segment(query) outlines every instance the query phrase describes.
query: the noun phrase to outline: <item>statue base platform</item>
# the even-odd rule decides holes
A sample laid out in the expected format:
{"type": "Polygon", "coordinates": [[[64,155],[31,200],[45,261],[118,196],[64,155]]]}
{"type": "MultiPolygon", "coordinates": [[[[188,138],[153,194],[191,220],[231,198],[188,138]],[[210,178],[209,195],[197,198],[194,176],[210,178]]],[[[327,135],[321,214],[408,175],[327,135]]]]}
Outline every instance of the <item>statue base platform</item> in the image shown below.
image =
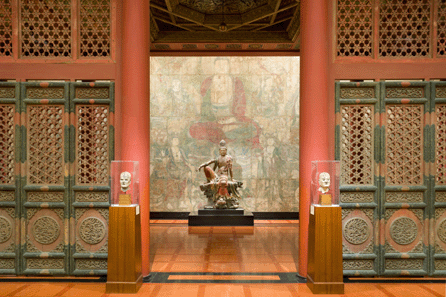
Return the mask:
{"type": "Polygon", "coordinates": [[[190,213],[188,223],[189,226],[254,226],[254,217],[252,212],[245,211],[241,207],[236,209],[201,209],[190,213]]]}

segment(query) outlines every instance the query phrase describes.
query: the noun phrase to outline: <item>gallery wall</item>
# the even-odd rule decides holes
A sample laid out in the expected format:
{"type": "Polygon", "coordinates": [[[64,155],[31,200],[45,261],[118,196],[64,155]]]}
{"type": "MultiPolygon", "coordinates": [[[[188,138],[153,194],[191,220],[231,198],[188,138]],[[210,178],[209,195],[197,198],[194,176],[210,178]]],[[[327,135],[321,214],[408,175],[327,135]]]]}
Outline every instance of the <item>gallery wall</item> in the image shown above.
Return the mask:
{"type": "Polygon", "coordinates": [[[299,57],[151,57],[150,115],[151,131],[151,170],[150,180],[151,186],[150,199],[151,211],[183,212],[196,210],[207,204],[208,200],[200,190],[199,185],[206,181],[203,171],[197,172],[197,168],[203,163],[217,157],[220,140],[225,139],[229,154],[233,157],[233,170],[235,179],[243,182],[241,206],[247,210],[261,212],[289,212],[298,211],[299,141],[299,57]]]}

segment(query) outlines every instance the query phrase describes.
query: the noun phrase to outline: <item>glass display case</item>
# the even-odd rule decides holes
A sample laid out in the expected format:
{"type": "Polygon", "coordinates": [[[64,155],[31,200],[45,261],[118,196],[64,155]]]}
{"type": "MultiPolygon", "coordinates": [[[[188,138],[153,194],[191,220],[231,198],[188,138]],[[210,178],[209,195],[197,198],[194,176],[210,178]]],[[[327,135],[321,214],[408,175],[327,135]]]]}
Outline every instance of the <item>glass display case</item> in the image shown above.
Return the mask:
{"type": "Polygon", "coordinates": [[[121,161],[117,160],[111,162],[111,202],[110,200],[112,206],[132,206],[139,205],[139,161],[121,161]]]}
{"type": "Polygon", "coordinates": [[[312,168],[311,191],[311,205],[318,206],[339,206],[339,200],[340,192],[339,188],[340,184],[340,161],[312,161],[312,168]]]}

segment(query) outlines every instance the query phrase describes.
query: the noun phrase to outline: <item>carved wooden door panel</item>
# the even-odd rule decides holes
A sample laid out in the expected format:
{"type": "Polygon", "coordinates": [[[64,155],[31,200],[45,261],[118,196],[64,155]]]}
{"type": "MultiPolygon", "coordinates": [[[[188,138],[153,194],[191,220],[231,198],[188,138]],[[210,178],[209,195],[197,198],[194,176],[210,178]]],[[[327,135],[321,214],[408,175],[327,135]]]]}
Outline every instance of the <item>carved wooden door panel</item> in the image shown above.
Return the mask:
{"type": "Polygon", "coordinates": [[[20,243],[20,233],[18,232],[20,224],[20,210],[18,201],[20,196],[20,172],[19,168],[20,160],[19,146],[20,136],[20,120],[18,116],[20,112],[20,89],[18,83],[14,83],[0,82],[0,274],[17,274],[19,265],[20,243]]]}
{"type": "Polygon", "coordinates": [[[379,271],[379,247],[378,236],[379,214],[378,210],[379,200],[378,184],[380,180],[379,175],[379,156],[375,153],[374,144],[379,137],[379,83],[336,83],[336,136],[339,144],[336,148],[336,158],[341,161],[342,168],[341,173],[341,192],[340,201],[342,206],[343,246],[343,266],[345,275],[377,275],[379,271]]]}
{"type": "Polygon", "coordinates": [[[108,221],[109,191],[110,162],[113,157],[113,128],[112,124],[114,111],[113,100],[113,83],[73,83],[71,87],[71,112],[73,116],[72,143],[74,147],[74,154],[71,160],[73,176],[72,185],[72,194],[73,200],[71,214],[71,249],[72,253],[71,272],[76,275],[103,275],[107,274],[108,232],[108,221]]]}
{"type": "Polygon", "coordinates": [[[107,253],[110,161],[113,157],[114,132],[113,128],[114,108],[114,84],[109,82],[95,83],[44,82],[14,83],[0,82],[0,274],[93,275],[105,275],[107,271],[107,253]]]}
{"type": "Polygon", "coordinates": [[[69,91],[69,84],[62,82],[52,83],[21,83],[22,108],[21,113],[21,123],[25,127],[22,139],[22,153],[24,157],[22,161],[21,176],[22,181],[21,188],[21,266],[20,273],[27,274],[40,274],[63,275],[68,274],[69,238],[69,199],[68,195],[69,181],[69,91]]]}
{"type": "Polygon", "coordinates": [[[429,270],[428,259],[428,245],[429,210],[428,206],[430,194],[429,185],[429,151],[431,142],[429,138],[429,107],[430,91],[428,83],[422,82],[401,83],[397,82],[382,83],[381,94],[383,103],[381,112],[382,124],[384,131],[381,149],[383,153],[381,166],[383,174],[381,195],[382,205],[382,214],[380,222],[380,241],[383,251],[382,275],[427,275],[429,270]]]}
{"type": "Polygon", "coordinates": [[[431,212],[432,224],[430,227],[433,229],[432,236],[430,239],[430,245],[433,258],[431,261],[433,275],[446,275],[446,82],[434,82],[431,87],[433,99],[431,111],[433,115],[431,118],[434,122],[432,127],[433,137],[435,137],[435,149],[431,155],[431,183],[433,187],[433,211],[431,212]]]}
{"type": "Polygon", "coordinates": [[[446,199],[446,82],[382,82],[380,83],[336,83],[336,143],[336,158],[341,160],[341,203],[343,213],[344,275],[446,275],[446,234],[446,199]],[[373,248],[366,249],[365,244],[372,235],[373,248]]]}

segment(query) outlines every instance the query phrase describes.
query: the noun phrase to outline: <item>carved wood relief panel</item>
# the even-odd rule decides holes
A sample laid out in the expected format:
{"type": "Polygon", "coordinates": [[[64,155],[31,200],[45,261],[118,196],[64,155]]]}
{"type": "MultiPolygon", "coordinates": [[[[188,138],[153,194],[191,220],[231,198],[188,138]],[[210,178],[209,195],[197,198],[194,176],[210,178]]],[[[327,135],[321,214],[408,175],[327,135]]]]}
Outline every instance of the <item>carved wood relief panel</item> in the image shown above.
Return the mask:
{"type": "MultiPolygon", "coordinates": [[[[19,143],[18,141],[21,137],[19,126],[20,122],[18,115],[20,109],[19,86],[14,83],[4,82],[0,82],[0,274],[14,274],[18,271],[20,239],[20,235],[18,231],[20,212],[20,208],[17,204],[17,200],[19,196],[20,178],[20,173],[19,166],[20,162],[19,143]]],[[[0,15],[2,10],[5,8],[0,8],[0,15]]]]}
{"type": "Polygon", "coordinates": [[[434,99],[432,103],[431,111],[434,115],[434,123],[432,133],[435,139],[435,149],[432,153],[431,157],[432,167],[432,174],[433,194],[434,198],[432,215],[431,216],[434,222],[433,230],[434,238],[432,245],[433,253],[433,257],[431,264],[434,270],[434,275],[446,275],[446,187],[446,82],[436,82],[432,85],[431,90],[434,99]]]}
{"type": "Polygon", "coordinates": [[[343,215],[344,275],[446,275],[446,240],[442,230],[446,228],[446,186],[444,178],[444,162],[446,155],[443,148],[446,135],[445,120],[443,107],[446,106],[446,82],[382,82],[380,83],[338,83],[336,87],[336,137],[337,141],[336,158],[341,159],[342,178],[340,199],[343,215]],[[351,178],[358,163],[360,159],[366,169],[373,171],[373,183],[360,183],[361,180],[351,178]],[[364,109],[364,105],[374,109],[373,118],[373,137],[368,141],[371,129],[366,119],[360,116],[360,126],[354,122],[354,113],[364,109]],[[365,246],[372,235],[373,249],[365,246]],[[355,127],[355,131],[349,132],[350,127],[355,127]]]}
{"type": "Polygon", "coordinates": [[[53,275],[106,275],[109,192],[109,165],[113,155],[113,116],[114,112],[113,99],[113,84],[104,82],[98,83],[35,82],[19,83],[0,83],[0,160],[1,164],[0,175],[0,274],[53,275]]]}
{"type": "Polygon", "coordinates": [[[378,165],[375,153],[374,142],[379,133],[376,129],[379,108],[378,99],[380,86],[376,83],[344,83],[336,85],[336,93],[337,97],[336,108],[337,139],[339,144],[336,151],[336,157],[341,160],[341,194],[340,199],[342,207],[343,249],[343,263],[345,275],[377,275],[379,271],[378,234],[377,185],[377,173],[378,165]]]}
{"type": "Polygon", "coordinates": [[[71,165],[74,179],[74,185],[72,189],[72,196],[74,201],[71,216],[75,218],[71,225],[72,237],[70,241],[71,249],[71,273],[77,275],[103,275],[107,274],[108,230],[109,184],[110,162],[113,157],[113,128],[112,124],[114,113],[113,96],[114,92],[113,85],[108,83],[73,83],[71,87],[71,110],[74,114],[73,143],[75,147],[71,165]]]}

